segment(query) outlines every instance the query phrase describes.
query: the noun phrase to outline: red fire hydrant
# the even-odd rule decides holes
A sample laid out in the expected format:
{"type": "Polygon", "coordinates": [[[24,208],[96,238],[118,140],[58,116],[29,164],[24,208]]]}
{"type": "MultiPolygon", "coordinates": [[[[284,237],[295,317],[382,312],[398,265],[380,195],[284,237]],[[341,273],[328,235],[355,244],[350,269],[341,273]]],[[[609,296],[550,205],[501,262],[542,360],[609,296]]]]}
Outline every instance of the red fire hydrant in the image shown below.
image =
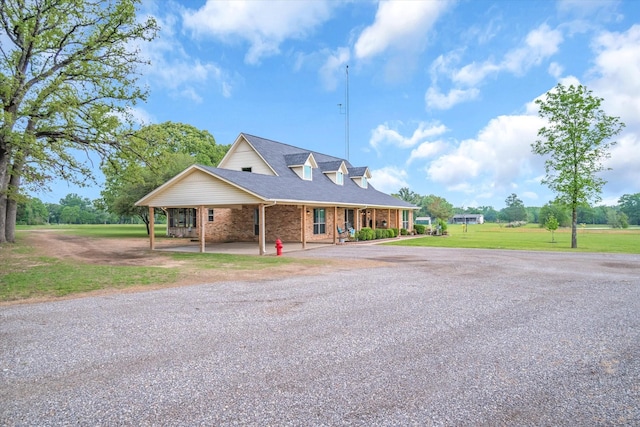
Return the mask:
{"type": "Polygon", "coordinates": [[[282,251],[283,245],[280,239],[279,238],[275,241],[275,245],[277,257],[282,255],[282,251]]]}

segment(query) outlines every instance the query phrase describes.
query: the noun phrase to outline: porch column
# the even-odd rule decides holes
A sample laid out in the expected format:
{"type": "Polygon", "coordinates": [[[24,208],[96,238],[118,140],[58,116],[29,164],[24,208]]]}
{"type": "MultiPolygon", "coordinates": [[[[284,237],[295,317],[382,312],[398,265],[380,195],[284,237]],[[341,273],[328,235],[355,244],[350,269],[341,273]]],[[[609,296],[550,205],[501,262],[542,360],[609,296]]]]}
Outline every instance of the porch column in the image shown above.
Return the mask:
{"type": "Polygon", "coordinates": [[[259,255],[265,255],[266,251],[265,240],[265,208],[264,204],[260,204],[259,207],[259,255]]]}
{"type": "Polygon", "coordinates": [[[149,206],[149,228],[150,246],[150,250],[154,250],[155,244],[155,236],[154,227],[155,223],[154,218],[154,208],[151,206],[149,206]]]}
{"type": "Polygon", "coordinates": [[[334,218],[333,237],[333,244],[335,245],[337,242],[337,228],[338,224],[337,219],[337,206],[334,206],[334,218]]]}
{"type": "Polygon", "coordinates": [[[372,209],[372,228],[375,229],[377,228],[376,219],[376,209],[372,209]]]}
{"type": "Polygon", "coordinates": [[[301,213],[302,217],[302,222],[301,220],[302,228],[301,233],[302,249],[306,249],[306,216],[307,218],[306,211],[306,206],[304,205],[303,204],[301,213]]]}
{"type": "Polygon", "coordinates": [[[199,224],[200,252],[203,253],[205,252],[205,225],[206,213],[205,206],[200,206],[198,209],[200,215],[199,216],[199,224]]]}

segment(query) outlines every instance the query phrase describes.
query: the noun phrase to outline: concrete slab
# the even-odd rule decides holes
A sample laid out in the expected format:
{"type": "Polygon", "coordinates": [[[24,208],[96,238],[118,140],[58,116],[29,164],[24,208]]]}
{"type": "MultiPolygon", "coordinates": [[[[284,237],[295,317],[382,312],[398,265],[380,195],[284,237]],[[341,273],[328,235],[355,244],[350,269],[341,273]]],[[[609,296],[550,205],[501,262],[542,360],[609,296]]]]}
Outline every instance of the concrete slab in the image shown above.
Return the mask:
{"type": "MultiPolygon", "coordinates": [[[[257,243],[253,242],[233,242],[229,243],[207,243],[205,246],[205,253],[220,253],[246,255],[259,255],[259,248],[257,243]]],[[[335,246],[333,243],[307,243],[305,250],[300,243],[283,243],[283,254],[328,247],[335,246]]],[[[193,244],[177,246],[158,248],[155,250],[170,252],[191,252],[195,253],[200,251],[199,243],[195,242],[193,244]]],[[[276,256],[275,244],[271,242],[266,245],[265,251],[265,255],[276,256]]]]}

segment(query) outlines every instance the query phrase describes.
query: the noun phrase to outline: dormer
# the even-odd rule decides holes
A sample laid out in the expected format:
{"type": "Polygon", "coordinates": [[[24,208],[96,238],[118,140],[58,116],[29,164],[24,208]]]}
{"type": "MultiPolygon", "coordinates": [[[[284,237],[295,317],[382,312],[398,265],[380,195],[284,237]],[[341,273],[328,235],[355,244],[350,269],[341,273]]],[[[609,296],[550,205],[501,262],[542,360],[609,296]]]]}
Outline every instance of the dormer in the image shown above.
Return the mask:
{"type": "Polygon", "coordinates": [[[333,182],[338,185],[344,185],[344,176],[349,173],[344,161],[332,161],[330,162],[322,162],[318,164],[321,171],[333,182]]]}
{"type": "Polygon", "coordinates": [[[359,186],[364,189],[368,188],[368,180],[372,177],[368,167],[355,167],[353,168],[348,168],[348,172],[352,180],[359,186]]]}
{"type": "Polygon", "coordinates": [[[318,168],[318,165],[312,153],[307,152],[303,153],[289,154],[285,155],[285,159],[287,166],[295,172],[298,176],[304,180],[312,181],[312,168],[318,168]]]}

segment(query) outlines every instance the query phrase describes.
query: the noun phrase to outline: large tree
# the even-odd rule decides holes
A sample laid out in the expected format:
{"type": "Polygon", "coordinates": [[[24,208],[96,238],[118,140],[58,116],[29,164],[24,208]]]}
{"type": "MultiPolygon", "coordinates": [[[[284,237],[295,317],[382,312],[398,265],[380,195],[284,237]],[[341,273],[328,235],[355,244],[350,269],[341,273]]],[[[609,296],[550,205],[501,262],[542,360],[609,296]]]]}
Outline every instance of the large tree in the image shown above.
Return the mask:
{"type": "Polygon", "coordinates": [[[618,201],[621,211],[626,214],[630,223],[636,225],[640,225],[640,193],[636,193],[634,194],[624,194],[618,201]]]}
{"type": "Polygon", "coordinates": [[[572,229],[571,248],[577,248],[577,206],[588,204],[590,200],[599,201],[602,188],[606,181],[597,174],[605,169],[602,162],[610,156],[610,147],[616,143],[608,140],[621,131],[624,125],[617,117],[607,115],[600,107],[603,100],[593,95],[591,91],[581,85],[567,87],[559,83],[555,88],[548,92],[544,99],[535,100],[539,110],[539,115],[549,123],[538,131],[538,138],[532,145],[533,153],[546,156],[545,167],[546,176],[542,182],[548,185],[550,189],[556,193],[556,201],[569,207],[572,212],[572,229]]]}
{"type": "Polygon", "coordinates": [[[131,107],[146,97],[146,92],[137,86],[137,75],[142,62],[136,44],[153,39],[158,31],[153,18],[138,20],[136,14],[137,0],[0,0],[0,101],[2,105],[0,120],[0,242],[14,241],[17,204],[24,184],[45,188],[54,177],[81,184],[91,177],[91,159],[79,157],[78,153],[96,153],[104,161],[113,153],[124,149],[122,136],[131,126],[131,107]]]}
{"type": "Polygon", "coordinates": [[[224,156],[230,147],[229,145],[218,145],[212,135],[207,130],[200,130],[190,125],[171,122],[145,126],[129,137],[129,146],[136,148],[135,152],[141,156],[133,155],[123,152],[111,158],[110,162],[105,164],[102,169],[106,178],[105,187],[101,194],[104,205],[110,212],[123,216],[139,216],[147,226],[147,232],[149,232],[148,208],[135,206],[135,202],[191,165],[196,163],[208,166],[216,166],[224,156]]]}
{"type": "Polygon", "coordinates": [[[506,207],[501,210],[499,216],[501,220],[508,222],[523,221],[527,221],[527,213],[523,202],[518,197],[514,192],[505,200],[506,207]]]}

